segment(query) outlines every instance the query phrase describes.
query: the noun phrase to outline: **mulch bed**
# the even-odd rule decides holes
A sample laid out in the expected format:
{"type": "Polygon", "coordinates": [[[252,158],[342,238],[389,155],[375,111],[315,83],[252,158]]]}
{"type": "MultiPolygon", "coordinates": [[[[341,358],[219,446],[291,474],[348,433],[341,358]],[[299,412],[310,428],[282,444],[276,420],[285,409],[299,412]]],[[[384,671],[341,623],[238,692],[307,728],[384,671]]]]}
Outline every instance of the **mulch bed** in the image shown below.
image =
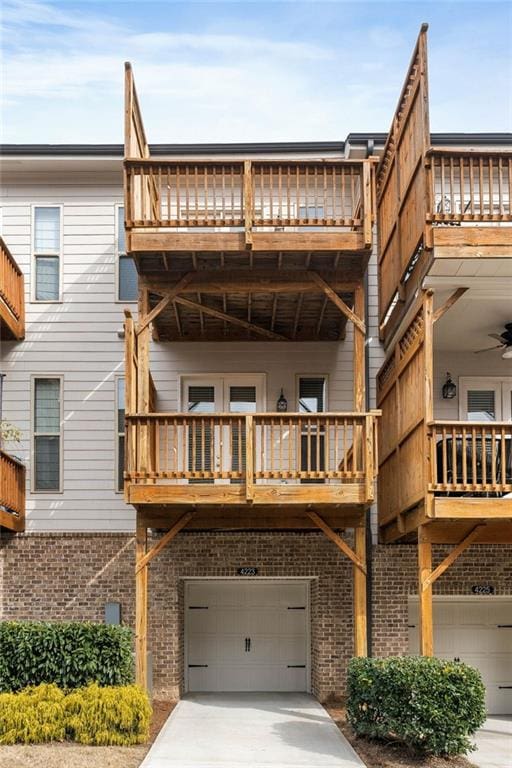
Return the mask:
{"type": "Polygon", "coordinates": [[[409,752],[406,747],[393,742],[375,741],[356,736],[347,721],[345,708],[343,704],[333,703],[324,706],[333,719],[338,727],[365,763],[368,768],[475,768],[474,764],[464,757],[449,758],[431,757],[420,757],[409,752]]]}
{"type": "Polygon", "coordinates": [[[83,746],[68,742],[26,746],[22,745],[8,746],[0,746],[0,768],[138,768],[176,703],[168,700],[156,700],[152,702],[153,714],[150,729],[150,739],[147,744],[133,747],[103,747],[83,746]]]}

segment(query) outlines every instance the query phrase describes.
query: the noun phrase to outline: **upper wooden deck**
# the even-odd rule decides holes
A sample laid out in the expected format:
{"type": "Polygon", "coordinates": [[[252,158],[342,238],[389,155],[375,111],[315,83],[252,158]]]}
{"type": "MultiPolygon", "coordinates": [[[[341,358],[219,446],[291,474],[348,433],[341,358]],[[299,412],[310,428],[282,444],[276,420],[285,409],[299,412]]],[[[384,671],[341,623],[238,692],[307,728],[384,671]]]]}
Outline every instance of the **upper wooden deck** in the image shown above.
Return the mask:
{"type": "Polygon", "coordinates": [[[10,340],[20,340],[24,338],[25,328],[24,297],[24,279],[21,270],[9,250],[3,239],[0,236],[0,339],[10,340]]]}
{"type": "Polygon", "coordinates": [[[318,253],[358,256],[355,271],[359,277],[363,274],[372,243],[372,227],[374,220],[374,160],[336,160],[294,159],[277,160],[240,158],[180,159],[151,158],[144,128],[131,68],[127,63],[125,71],[125,222],[127,250],[135,256],[140,274],[174,269],[173,255],[199,253],[205,254],[222,253],[233,256],[230,267],[259,266],[258,256],[281,253],[318,253]]]}
{"type": "MultiPolygon", "coordinates": [[[[512,148],[486,149],[448,148],[433,147],[430,138],[427,72],[426,28],[423,28],[418,39],[376,177],[379,248],[379,308],[381,338],[388,344],[426,275],[443,273],[443,266],[450,260],[512,258],[512,148]]],[[[496,273],[495,264],[489,264],[489,276],[496,273]]],[[[452,266],[447,274],[458,273],[452,266]]]]}

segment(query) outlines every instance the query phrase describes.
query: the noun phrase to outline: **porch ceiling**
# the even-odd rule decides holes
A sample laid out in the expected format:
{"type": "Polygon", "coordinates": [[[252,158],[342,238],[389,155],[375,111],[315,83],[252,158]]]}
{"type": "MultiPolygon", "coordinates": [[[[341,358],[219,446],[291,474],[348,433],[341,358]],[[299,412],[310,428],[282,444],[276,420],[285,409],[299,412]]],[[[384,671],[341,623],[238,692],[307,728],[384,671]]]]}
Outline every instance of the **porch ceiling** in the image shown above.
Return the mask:
{"type": "Polygon", "coordinates": [[[142,277],[141,286],[149,290],[149,311],[157,307],[165,293],[180,283],[180,290],[154,319],[154,328],[161,341],[246,341],[256,340],[289,341],[339,341],[345,337],[347,314],[339,304],[347,305],[349,315],[354,305],[354,290],[361,278],[361,263],[359,259],[348,260],[336,254],[210,254],[168,254],[165,262],[168,269],[161,272],[161,255],[154,255],[157,261],[139,260],[138,267],[142,277]]]}
{"type": "MultiPolygon", "coordinates": [[[[435,349],[441,351],[464,352],[473,352],[497,345],[497,341],[489,337],[490,333],[499,334],[504,330],[505,323],[512,322],[512,284],[504,285],[502,280],[501,288],[484,290],[483,286],[470,288],[446,313],[434,326],[435,349]]],[[[501,360],[499,349],[480,355],[475,355],[475,365],[483,364],[494,356],[501,360]]],[[[453,289],[435,291],[435,306],[441,306],[453,291],[453,289]]]]}

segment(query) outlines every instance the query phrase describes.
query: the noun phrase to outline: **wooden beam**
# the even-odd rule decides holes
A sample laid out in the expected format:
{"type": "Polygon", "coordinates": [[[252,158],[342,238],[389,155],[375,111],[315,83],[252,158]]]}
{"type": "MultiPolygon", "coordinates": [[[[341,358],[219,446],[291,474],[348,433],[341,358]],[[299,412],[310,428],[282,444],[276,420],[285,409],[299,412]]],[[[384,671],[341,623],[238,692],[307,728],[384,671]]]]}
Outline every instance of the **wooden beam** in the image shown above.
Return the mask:
{"type": "MultiPolygon", "coordinates": [[[[355,411],[363,411],[365,407],[365,332],[359,324],[354,324],[354,331],[353,354],[353,405],[355,411]]],[[[359,319],[364,329],[365,326],[364,320],[365,310],[364,288],[361,282],[355,290],[354,297],[354,314],[359,319]]]]}
{"type": "Polygon", "coordinates": [[[424,589],[424,585],[430,577],[432,572],[432,546],[430,542],[425,540],[422,535],[422,526],[419,527],[418,534],[418,546],[419,606],[420,654],[424,656],[433,656],[433,600],[432,585],[428,584],[424,589]]]}
{"type": "Polygon", "coordinates": [[[244,160],[243,192],[244,222],[245,226],[245,246],[248,251],[252,248],[253,238],[252,228],[253,222],[253,187],[252,164],[251,160],[244,160]]]}
{"type": "Polygon", "coordinates": [[[312,279],[316,282],[331,301],[348,319],[352,321],[357,328],[364,334],[366,333],[366,328],[365,324],[357,315],[338,295],[328,283],[317,273],[311,272],[312,279]]]}
{"type": "Polygon", "coordinates": [[[367,570],[364,562],[357,553],[353,551],[345,541],[334,531],[326,523],[317,513],[312,510],[307,510],[307,514],[310,518],[324,533],[354,564],[361,572],[362,574],[366,575],[367,570]]]}
{"type": "MultiPolygon", "coordinates": [[[[366,573],[354,563],[353,572],[354,593],[353,597],[354,607],[354,655],[357,657],[367,656],[367,596],[366,573]]],[[[360,525],[355,528],[355,554],[366,569],[366,529],[365,525],[360,525]]]]}
{"type": "Polygon", "coordinates": [[[136,683],[146,690],[148,686],[147,671],[147,654],[148,598],[148,566],[139,566],[146,554],[147,542],[147,529],[137,512],[136,537],[135,593],[135,646],[136,668],[136,683]]]}
{"type": "MultiPolygon", "coordinates": [[[[190,279],[179,292],[185,294],[216,294],[229,293],[248,294],[303,293],[324,294],[323,288],[314,281],[310,270],[291,270],[270,268],[224,269],[202,269],[196,272],[185,273],[177,270],[169,273],[146,273],[140,277],[141,284],[152,292],[164,296],[173,289],[175,284],[188,274],[190,279]]],[[[338,269],[317,272],[336,292],[353,293],[360,282],[340,278],[338,269]]]]}
{"type": "Polygon", "coordinates": [[[484,527],[484,524],[477,524],[464,538],[449,554],[431,573],[423,582],[423,590],[427,589],[439,578],[472,543],[478,536],[481,528],[484,527]]]}
{"type": "Polygon", "coordinates": [[[191,274],[187,274],[174,286],[166,292],[164,298],[147,314],[140,318],[136,332],[138,336],[162,311],[163,311],[176,295],[180,293],[185,286],[190,282],[191,274]]]}
{"type": "Polygon", "coordinates": [[[170,530],[166,532],[158,542],[138,560],[136,567],[136,573],[138,573],[141,569],[146,568],[158,553],[184,528],[194,515],[194,510],[192,510],[187,512],[174,524],[170,530]]]}
{"type": "Polygon", "coordinates": [[[469,289],[465,287],[461,287],[454,291],[444,304],[433,312],[433,323],[436,323],[467,291],[469,289]]]}
{"type": "Polygon", "coordinates": [[[228,323],[242,327],[256,334],[264,336],[273,340],[282,341],[289,341],[286,337],[282,335],[248,322],[210,307],[204,304],[200,305],[190,300],[180,296],[175,296],[174,301],[189,308],[204,312],[206,314],[215,317],[228,323]]]}
{"type": "MultiPolygon", "coordinates": [[[[150,409],[150,376],[149,361],[150,339],[150,330],[147,325],[137,336],[137,413],[149,413],[150,409]]],[[[148,427],[147,424],[140,424],[135,436],[138,432],[138,444],[137,448],[139,456],[139,467],[141,471],[149,471],[150,467],[150,451],[148,427]]],[[[148,293],[147,289],[141,289],[139,293],[139,316],[147,315],[148,305],[148,293]]]]}

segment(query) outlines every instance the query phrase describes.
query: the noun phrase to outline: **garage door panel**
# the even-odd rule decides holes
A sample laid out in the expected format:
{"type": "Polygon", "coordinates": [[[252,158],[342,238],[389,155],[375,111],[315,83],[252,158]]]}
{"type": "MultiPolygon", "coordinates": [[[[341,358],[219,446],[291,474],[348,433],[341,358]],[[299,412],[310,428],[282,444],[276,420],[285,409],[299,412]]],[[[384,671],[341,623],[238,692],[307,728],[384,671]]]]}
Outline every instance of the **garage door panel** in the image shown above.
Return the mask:
{"type": "Polygon", "coordinates": [[[217,617],[214,609],[202,610],[193,609],[189,608],[187,612],[188,629],[190,633],[214,633],[217,628],[217,617]]]}
{"type": "MultiPolygon", "coordinates": [[[[486,704],[490,714],[512,714],[512,689],[507,688],[512,684],[512,630],[498,625],[512,624],[512,599],[505,599],[489,596],[482,596],[469,599],[434,597],[433,608],[434,640],[434,652],[436,656],[450,660],[457,658],[466,663],[479,669],[486,689],[486,704]]],[[[409,652],[417,654],[419,649],[418,604],[417,599],[409,602],[409,629],[409,652]]]]}
{"type": "Polygon", "coordinates": [[[189,691],[306,691],[308,687],[307,654],[307,624],[309,612],[301,609],[307,607],[307,584],[265,583],[235,581],[228,583],[195,584],[186,593],[188,685],[189,691]],[[193,600],[196,606],[196,610],[189,610],[193,600]],[[246,644],[246,638],[250,638],[250,648],[246,644]],[[301,610],[288,610],[290,606],[301,610]]]}

